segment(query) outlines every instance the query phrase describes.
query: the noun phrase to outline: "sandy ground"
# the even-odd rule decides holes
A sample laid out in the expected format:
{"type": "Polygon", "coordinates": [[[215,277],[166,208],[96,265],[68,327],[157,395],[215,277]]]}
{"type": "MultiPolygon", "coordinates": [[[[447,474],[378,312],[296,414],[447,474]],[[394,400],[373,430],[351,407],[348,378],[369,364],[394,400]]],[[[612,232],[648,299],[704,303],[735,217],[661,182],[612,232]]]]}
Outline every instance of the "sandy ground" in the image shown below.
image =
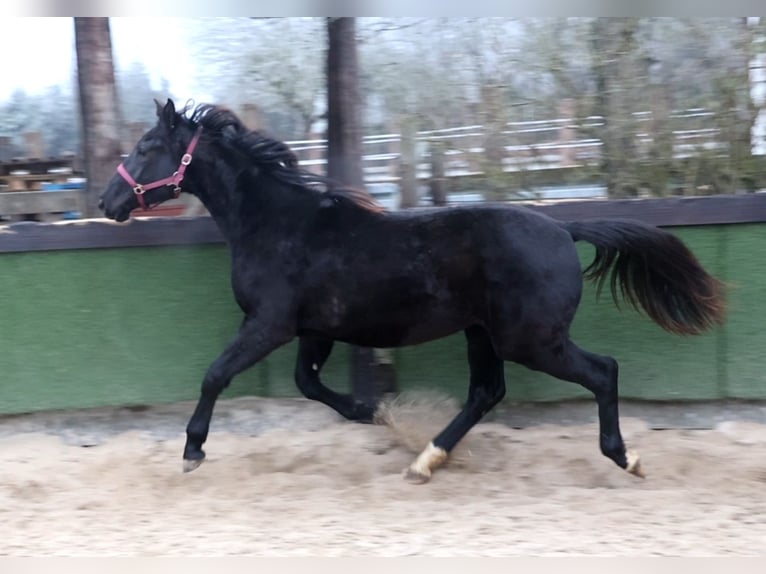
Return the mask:
{"type": "Polygon", "coordinates": [[[413,451],[454,411],[450,403],[401,403],[394,412],[397,426],[359,425],[343,421],[325,407],[304,401],[238,400],[221,402],[206,448],[209,458],[195,473],[182,474],[180,455],[184,441],[182,417],[192,411],[186,404],[171,417],[124,411],[122,419],[99,411],[0,419],[0,554],[21,556],[208,555],[377,555],[505,556],[522,555],[661,555],[682,556],[755,555],[766,554],[766,425],[745,421],[720,423],[710,430],[651,430],[642,419],[623,417],[625,441],[640,451],[648,477],[643,481],[620,470],[598,452],[596,424],[544,424],[518,429],[497,422],[478,425],[428,485],[413,486],[402,479],[402,471],[413,459],[413,451]]]}

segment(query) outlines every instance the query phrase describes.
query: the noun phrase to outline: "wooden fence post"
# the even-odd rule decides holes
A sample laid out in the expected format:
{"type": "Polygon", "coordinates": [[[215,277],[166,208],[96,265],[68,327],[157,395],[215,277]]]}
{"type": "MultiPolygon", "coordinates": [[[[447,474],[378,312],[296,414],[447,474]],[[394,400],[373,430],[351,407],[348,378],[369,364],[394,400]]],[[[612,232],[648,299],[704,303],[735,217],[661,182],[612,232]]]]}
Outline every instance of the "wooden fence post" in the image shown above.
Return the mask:
{"type": "Polygon", "coordinates": [[[14,152],[14,148],[11,137],[5,136],[0,136],[0,161],[7,161],[13,158],[14,152]]]}
{"type": "Polygon", "coordinates": [[[400,132],[401,135],[399,171],[400,177],[400,200],[399,207],[404,209],[409,208],[416,207],[418,203],[417,163],[416,150],[416,135],[414,121],[410,118],[404,118],[401,123],[400,132]]]}
{"type": "Polygon", "coordinates": [[[575,149],[568,145],[574,140],[575,134],[574,124],[575,118],[575,108],[574,101],[568,98],[561,101],[559,107],[559,111],[560,117],[566,120],[563,125],[559,128],[557,141],[559,154],[559,167],[571,167],[575,165],[575,149]]]}
{"type": "Polygon", "coordinates": [[[432,201],[435,206],[443,206],[447,204],[446,180],[444,157],[444,146],[441,141],[435,140],[430,143],[431,174],[430,181],[430,189],[432,201]]]}
{"type": "Polygon", "coordinates": [[[32,159],[42,159],[45,157],[44,148],[44,144],[41,132],[26,132],[22,135],[24,142],[25,156],[32,159]]]}

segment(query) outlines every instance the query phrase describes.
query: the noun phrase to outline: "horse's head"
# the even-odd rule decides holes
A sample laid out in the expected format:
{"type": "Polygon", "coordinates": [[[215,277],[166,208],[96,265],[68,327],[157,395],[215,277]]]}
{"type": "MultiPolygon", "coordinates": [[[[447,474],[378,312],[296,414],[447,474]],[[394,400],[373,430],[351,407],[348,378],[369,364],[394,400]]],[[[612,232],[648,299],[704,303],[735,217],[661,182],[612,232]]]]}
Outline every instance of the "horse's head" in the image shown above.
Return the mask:
{"type": "Polygon", "coordinates": [[[158,204],[178,196],[186,169],[190,162],[199,137],[199,130],[195,134],[176,110],[173,101],[169,99],[164,106],[155,100],[158,119],[157,124],[143,135],[129,155],[120,166],[100,197],[99,206],[107,217],[121,222],[127,220],[133,210],[139,207],[146,209],[150,206],[158,204]]]}

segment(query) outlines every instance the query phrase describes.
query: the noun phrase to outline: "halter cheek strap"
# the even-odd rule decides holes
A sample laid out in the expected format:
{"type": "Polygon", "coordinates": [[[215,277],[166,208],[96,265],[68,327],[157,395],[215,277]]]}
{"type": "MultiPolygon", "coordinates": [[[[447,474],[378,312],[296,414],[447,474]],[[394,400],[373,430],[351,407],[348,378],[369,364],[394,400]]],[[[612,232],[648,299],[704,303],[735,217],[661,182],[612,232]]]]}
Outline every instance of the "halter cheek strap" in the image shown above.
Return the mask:
{"type": "Polygon", "coordinates": [[[180,185],[184,177],[186,169],[192,160],[193,154],[201,135],[202,129],[203,128],[199,127],[192,138],[184,154],[181,159],[179,167],[171,176],[145,184],[137,183],[133,177],[128,172],[123,163],[118,166],[117,171],[132,188],[140,206],[144,210],[149,210],[152,206],[147,205],[144,198],[146,191],[165,186],[173,186],[174,199],[180,195],[181,191],[180,185]]]}

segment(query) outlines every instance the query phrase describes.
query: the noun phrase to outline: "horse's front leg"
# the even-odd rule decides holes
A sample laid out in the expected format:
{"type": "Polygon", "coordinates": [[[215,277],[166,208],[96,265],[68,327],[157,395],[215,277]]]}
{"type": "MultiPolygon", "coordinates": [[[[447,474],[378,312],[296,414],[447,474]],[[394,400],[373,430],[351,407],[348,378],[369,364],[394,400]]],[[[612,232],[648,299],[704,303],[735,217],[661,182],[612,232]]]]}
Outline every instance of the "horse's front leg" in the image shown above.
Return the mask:
{"type": "Polygon", "coordinates": [[[207,438],[212,415],[217,398],[229,384],[233,377],[252,366],[272,351],[291,340],[294,335],[285,325],[248,317],[244,321],[237,336],[210,366],[203,380],[200,397],[194,412],[187,426],[187,437],[183,457],[183,471],[188,472],[194,470],[201,464],[205,457],[202,447],[207,438]]]}

